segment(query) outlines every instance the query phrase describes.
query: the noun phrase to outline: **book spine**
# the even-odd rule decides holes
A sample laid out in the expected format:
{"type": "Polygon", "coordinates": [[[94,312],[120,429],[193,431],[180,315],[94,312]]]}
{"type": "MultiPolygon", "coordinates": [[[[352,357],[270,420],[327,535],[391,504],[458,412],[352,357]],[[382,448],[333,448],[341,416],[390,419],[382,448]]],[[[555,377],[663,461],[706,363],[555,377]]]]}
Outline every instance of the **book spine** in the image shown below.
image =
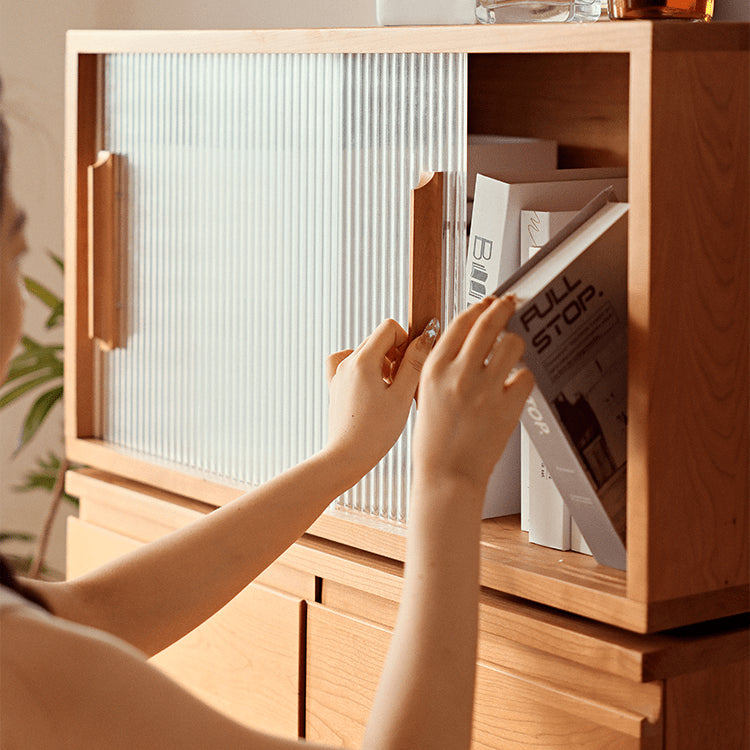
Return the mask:
{"type": "Polygon", "coordinates": [[[520,425],[520,438],[521,442],[520,459],[521,485],[521,512],[520,516],[521,530],[526,532],[530,532],[530,498],[531,486],[530,477],[532,469],[530,462],[530,438],[525,428],[520,425]]]}
{"type": "MultiPolygon", "coordinates": [[[[531,543],[562,550],[573,549],[573,544],[571,533],[573,524],[566,506],[551,476],[534,447],[526,430],[522,427],[521,452],[521,529],[528,532],[531,543]]],[[[577,211],[540,211],[523,209],[521,214],[520,239],[520,260],[522,264],[535,255],[544,244],[575,215],[577,211]]],[[[578,545],[576,551],[580,551],[582,546],[578,545]]]]}
{"type": "Polygon", "coordinates": [[[570,533],[571,523],[570,514],[548,470],[529,437],[528,444],[529,480],[529,542],[561,550],[570,550],[570,533]]]}
{"type": "Polygon", "coordinates": [[[576,523],[571,518],[570,541],[570,549],[573,551],[588,555],[592,554],[576,523]]]}
{"type": "Polygon", "coordinates": [[[550,470],[555,483],[571,514],[588,544],[595,559],[601,564],[625,570],[627,559],[625,547],[600,502],[595,488],[582,471],[575,455],[551,407],[537,386],[535,386],[522,412],[521,422],[528,432],[542,460],[550,470]]]}

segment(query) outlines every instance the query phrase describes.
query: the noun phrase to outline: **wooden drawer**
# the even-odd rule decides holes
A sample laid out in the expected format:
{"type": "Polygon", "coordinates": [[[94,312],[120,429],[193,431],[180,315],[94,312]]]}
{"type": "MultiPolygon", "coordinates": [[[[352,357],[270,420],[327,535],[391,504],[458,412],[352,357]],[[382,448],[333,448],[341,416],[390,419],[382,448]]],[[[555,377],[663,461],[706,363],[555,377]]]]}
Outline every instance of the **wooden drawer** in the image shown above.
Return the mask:
{"type": "MultiPolygon", "coordinates": [[[[660,748],[677,750],[734,747],[750,750],[748,726],[748,618],[742,616],[690,628],[643,636],[486,589],[481,594],[474,736],[474,748],[660,748]]],[[[361,741],[386,656],[402,590],[402,563],[307,535],[291,547],[262,577],[201,627],[155,658],[155,663],[208,702],[243,722],[291,737],[304,730],[309,740],[356,747],[361,741]]],[[[79,575],[199,517],[208,509],[125,480],[107,481],[109,476],[90,471],[68,475],[81,500],[81,519],[69,518],[69,576],[79,575]]]]}
{"type": "Polygon", "coordinates": [[[66,575],[69,580],[76,578],[141,546],[142,542],[109,530],[99,528],[70,515],[67,519],[66,568],[66,575]]]}
{"type": "Polygon", "coordinates": [[[646,686],[633,683],[628,685],[614,678],[591,674],[591,681],[576,684],[564,665],[559,675],[548,674],[540,677],[538,663],[530,672],[518,671],[510,667],[480,662],[477,671],[473,741],[473,748],[520,750],[524,748],[578,748],[582,750],[662,748],[661,716],[644,715],[660,707],[661,684],[650,686],[657,689],[656,696],[644,695],[646,686]]]}
{"type": "Polygon", "coordinates": [[[260,730],[289,737],[298,737],[300,730],[300,698],[301,628],[305,605],[301,600],[276,592],[254,583],[248,587],[206,622],[151,659],[155,664],[206,702],[241,722],[260,730]]]}
{"type": "MultiPolygon", "coordinates": [[[[256,583],[249,586],[206,622],[150,660],[175,680],[209,704],[238,721],[269,732],[295,738],[300,732],[300,691],[301,637],[305,603],[297,597],[286,595],[256,583]]],[[[68,519],[68,577],[76,577],[140,546],[142,542],[72,517],[68,519]]]]}
{"type": "MultiPolygon", "coordinates": [[[[139,542],[151,542],[203,517],[215,508],[178,495],[90,469],[82,469],[66,473],[66,490],[79,498],[79,518],[90,525],[139,542]]],[[[303,562],[296,567],[280,560],[270,566],[259,575],[254,581],[301,599],[315,600],[315,576],[303,562]]],[[[109,543],[117,552],[109,557],[94,559],[94,565],[100,564],[130,549],[120,545],[127,543],[113,539],[109,543]]],[[[92,555],[81,545],[74,545],[73,555],[92,555]]],[[[68,569],[68,578],[81,573],[68,569]]],[[[92,538],[88,544],[97,544],[92,538]]]]}
{"type": "Polygon", "coordinates": [[[308,607],[307,618],[306,728],[306,738],[310,741],[345,747],[360,747],[363,735],[389,646],[391,634],[389,629],[333,611],[322,606],[313,604],[308,607]]]}
{"type": "MultiPolygon", "coordinates": [[[[661,685],[641,685],[590,670],[587,676],[592,683],[575,684],[575,678],[583,677],[578,666],[571,663],[549,663],[550,657],[537,655],[546,668],[531,661],[529,671],[483,662],[478,664],[473,748],[581,748],[602,749],[661,748],[662,730],[659,713],[661,703],[661,685]],[[554,668],[561,668],[561,675],[554,677],[554,668]]],[[[312,604],[308,610],[307,640],[306,721],[308,739],[343,746],[358,746],[362,738],[392,633],[387,628],[312,604]]]]}

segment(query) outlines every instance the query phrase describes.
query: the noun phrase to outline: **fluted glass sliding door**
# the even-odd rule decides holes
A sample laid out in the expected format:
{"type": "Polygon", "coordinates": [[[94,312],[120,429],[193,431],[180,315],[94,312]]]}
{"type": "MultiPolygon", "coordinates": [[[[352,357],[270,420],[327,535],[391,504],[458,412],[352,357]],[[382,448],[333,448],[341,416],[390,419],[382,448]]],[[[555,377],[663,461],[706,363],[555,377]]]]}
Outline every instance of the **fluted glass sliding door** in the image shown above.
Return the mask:
{"type": "MultiPolygon", "coordinates": [[[[465,230],[466,56],[445,54],[107,54],[104,64],[102,147],[121,156],[127,208],[124,232],[127,333],[124,347],[102,353],[102,438],[137,454],[220,481],[243,484],[261,483],[325,445],[327,426],[327,392],[323,364],[327,353],[354,346],[386,316],[407,325],[410,191],[423,171],[445,171],[443,317],[450,320],[459,301],[465,230]]],[[[407,514],[410,428],[376,470],[338,502],[383,517],[403,521],[407,514]]]]}

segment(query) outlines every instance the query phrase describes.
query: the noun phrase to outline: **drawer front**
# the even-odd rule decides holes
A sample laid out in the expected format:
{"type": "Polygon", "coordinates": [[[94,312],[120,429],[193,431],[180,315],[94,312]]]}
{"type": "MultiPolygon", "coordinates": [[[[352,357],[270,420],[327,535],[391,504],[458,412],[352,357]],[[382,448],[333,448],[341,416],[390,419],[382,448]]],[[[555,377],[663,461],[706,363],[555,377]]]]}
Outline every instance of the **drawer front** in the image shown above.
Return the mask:
{"type": "Polygon", "coordinates": [[[472,748],[486,750],[525,750],[529,748],[593,750],[630,750],[661,747],[660,737],[639,736],[616,730],[587,717],[597,715],[585,698],[574,693],[559,693],[544,684],[520,674],[515,674],[487,664],[478,664],[477,675],[473,739],[472,748]]]}
{"type": "MultiPolygon", "coordinates": [[[[305,604],[299,598],[283,594],[258,584],[252,584],[195,630],[152,658],[153,663],[208,704],[237,720],[258,729],[290,737],[297,737],[299,732],[300,701],[301,621],[305,604]]],[[[68,578],[76,577],[140,546],[141,542],[71,517],[68,521],[68,578]]]]}
{"type": "Polygon", "coordinates": [[[389,645],[391,633],[388,629],[338,613],[321,606],[309,605],[307,621],[306,734],[307,740],[343,747],[360,747],[361,743],[389,645]]]}
{"type": "Polygon", "coordinates": [[[141,542],[107,529],[101,529],[73,516],[67,518],[66,571],[66,577],[70,580],[76,578],[141,546],[141,542]]]}
{"type": "Polygon", "coordinates": [[[299,733],[300,705],[300,629],[304,603],[255,584],[248,587],[206,622],[174,644],[152,658],[153,663],[209,704],[241,722],[260,730],[289,737],[297,737],[299,733]]]}
{"type": "MultiPolygon", "coordinates": [[[[105,556],[92,559],[92,567],[127,551],[140,542],[150,542],[200,519],[211,511],[211,507],[180,496],[90,469],[67,472],[66,490],[79,498],[79,518],[68,531],[69,535],[78,533],[78,521],[84,521],[88,527],[97,527],[102,534],[94,537],[104,539],[108,532],[116,532],[102,551],[105,556]],[[108,545],[112,547],[112,554],[107,556],[108,545]]],[[[315,599],[315,575],[305,566],[292,567],[278,560],[260,573],[254,581],[301,599],[315,599]]],[[[91,556],[96,543],[93,537],[85,544],[73,544],[74,555],[91,556]]],[[[69,568],[68,577],[73,577],[72,572],[69,568]]]]}
{"type": "MultiPolygon", "coordinates": [[[[611,750],[661,747],[661,728],[658,722],[651,725],[635,709],[619,706],[606,699],[597,703],[584,691],[566,690],[543,679],[487,663],[479,663],[477,673],[473,749],[528,748],[611,750]]],[[[344,747],[360,746],[390,641],[391,630],[317,605],[309,605],[307,630],[306,723],[307,739],[344,747]]]]}

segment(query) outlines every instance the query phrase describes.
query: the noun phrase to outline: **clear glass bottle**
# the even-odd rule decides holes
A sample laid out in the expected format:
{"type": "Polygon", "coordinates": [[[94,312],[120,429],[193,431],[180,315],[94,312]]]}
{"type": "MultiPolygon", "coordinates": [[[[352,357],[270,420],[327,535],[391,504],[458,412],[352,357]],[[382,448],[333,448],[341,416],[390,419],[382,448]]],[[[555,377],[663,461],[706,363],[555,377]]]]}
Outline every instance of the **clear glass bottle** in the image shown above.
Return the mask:
{"type": "Polygon", "coordinates": [[[477,0],[476,17],[480,22],[490,24],[499,23],[570,22],[576,23],[597,21],[600,16],[601,5],[600,0],[477,0]]]}
{"type": "Polygon", "coordinates": [[[714,0],[608,0],[609,17],[614,20],[623,19],[680,19],[700,21],[710,21],[714,11],[714,0]]]}

